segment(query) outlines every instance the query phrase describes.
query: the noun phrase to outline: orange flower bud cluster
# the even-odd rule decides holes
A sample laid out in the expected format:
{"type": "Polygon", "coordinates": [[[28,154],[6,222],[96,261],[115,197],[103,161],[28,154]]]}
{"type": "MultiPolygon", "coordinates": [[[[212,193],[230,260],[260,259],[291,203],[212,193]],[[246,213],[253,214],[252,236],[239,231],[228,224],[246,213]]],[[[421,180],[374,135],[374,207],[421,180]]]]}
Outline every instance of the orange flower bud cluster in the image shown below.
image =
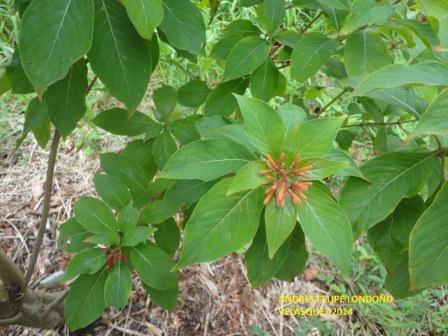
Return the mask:
{"type": "Polygon", "coordinates": [[[265,158],[269,169],[261,170],[260,174],[264,176],[271,181],[268,186],[263,204],[266,205],[274,198],[277,207],[280,208],[284,207],[287,193],[291,196],[294,205],[299,204],[304,200],[306,200],[305,192],[312,183],[307,181],[303,181],[303,179],[309,179],[312,177],[307,172],[313,168],[311,165],[301,166],[301,159],[299,155],[296,156],[290,165],[287,165],[285,161],[286,156],[285,153],[281,153],[277,161],[275,160],[269,155],[265,158]]]}
{"type": "Polygon", "coordinates": [[[114,249],[107,248],[104,250],[108,261],[107,264],[106,268],[109,269],[111,269],[117,261],[128,261],[128,258],[125,256],[121,254],[121,251],[119,247],[118,247],[114,249]]]}

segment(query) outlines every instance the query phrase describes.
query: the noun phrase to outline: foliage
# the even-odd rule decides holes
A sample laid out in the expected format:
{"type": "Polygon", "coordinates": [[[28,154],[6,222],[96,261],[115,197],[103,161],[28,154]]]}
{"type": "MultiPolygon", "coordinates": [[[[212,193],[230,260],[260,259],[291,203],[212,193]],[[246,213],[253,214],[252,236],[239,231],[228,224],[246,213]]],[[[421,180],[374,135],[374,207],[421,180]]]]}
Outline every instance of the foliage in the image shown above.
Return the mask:
{"type": "Polygon", "coordinates": [[[132,138],[121,153],[106,153],[101,156],[102,173],[94,177],[98,198],[83,197],[74,206],[74,217],[61,226],[61,241],[65,250],[75,254],[66,272],[66,279],[75,279],[65,304],[66,322],[72,330],[82,328],[98,318],[106,306],[124,307],[131,292],[131,275],[134,270],[152,299],[163,307],[174,308],[177,295],[177,270],[194,263],[212,261],[234,252],[244,252],[249,281],[255,288],[274,278],[289,280],[303,271],[308,255],[306,241],[336,265],[346,279],[350,276],[352,242],[364,233],[388,271],[385,286],[397,298],[409,296],[431,286],[448,283],[448,252],[445,161],[448,150],[446,114],[448,73],[448,10],[435,1],[344,0],[338,1],[267,0],[239,1],[234,11],[248,14],[227,24],[219,38],[207,39],[205,15],[208,11],[210,23],[226,14],[218,1],[209,1],[209,10],[189,0],[60,0],[55,4],[48,0],[15,0],[21,20],[18,46],[0,81],[0,93],[31,94],[21,141],[31,130],[40,146],[47,146],[51,130],[69,137],[88,109],[86,99],[97,79],[124,106],[96,111],[91,123],[111,133],[132,138]],[[182,61],[172,61],[191,77],[177,89],[165,82],[153,94],[154,110],[138,111],[154,70],[167,65],[158,65],[161,51],[169,49],[182,61]],[[372,142],[376,156],[358,167],[352,157],[354,139],[367,138],[372,142]],[[209,62],[216,68],[217,78],[190,76],[196,62],[209,62]],[[328,187],[334,176],[345,181],[339,198],[328,187]],[[340,109],[333,104],[343,98],[340,109]]]}

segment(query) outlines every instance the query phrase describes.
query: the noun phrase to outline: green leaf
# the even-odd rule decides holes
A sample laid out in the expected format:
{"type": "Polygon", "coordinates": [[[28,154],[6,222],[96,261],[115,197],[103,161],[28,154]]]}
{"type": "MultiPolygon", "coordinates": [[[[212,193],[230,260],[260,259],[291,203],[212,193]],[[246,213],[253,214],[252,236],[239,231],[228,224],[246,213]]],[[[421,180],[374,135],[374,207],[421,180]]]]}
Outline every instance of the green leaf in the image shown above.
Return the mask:
{"type": "Polygon", "coordinates": [[[225,139],[229,139],[244,146],[248,149],[253,152],[257,152],[258,151],[254,144],[253,140],[248,136],[244,128],[244,125],[240,124],[234,124],[230,125],[226,125],[218,128],[214,130],[214,134],[218,137],[224,137],[225,139]]]}
{"type": "Polygon", "coordinates": [[[166,36],[171,45],[178,49],[185,50],[194,54],[203,54],[203,51],[206,40],[204,20],[201,13],[195,4],[188,0],[183,1],[173,0],[163,0],[164,13],[164,17],[160,28],[166,36]]]}
{"type": "Polygon", "coordinates": [[[291,57],[291,76],[302,83],[311,77],[327,62],[330,57],[336,50],[339,44],[336,40],[333,40],[322,34],[318,33],[308,33],[299,41],[295,47],[291,57]]]}
{"type": "Polygon", "coordinates": [[[283,144],[283,123],[277,112],[264,102],[260,100],[241,96],[237,96],[239,106],[244,119],[244,125],[246,133],[253,141],[253,142],[259,151],[264,154],[278,154],[283,144]]]}
{"type": "Polygon", "coordinates": [[[130,251],[130,256],[132,264],[136,270],[141,280],[147,285],[156,289],[163,290],[174,289],[177,285],[177,275],[175,272],[171,272],[171,268],[174,266],[170,256],[150,242],[145,243],[136,247],[132,247],[130,251]]]}
{"type": "Polygon", "coordinates": [[[428,107],[421,117],[412,133],[408,138],[412,138],[418,136],[430,134],[433,135],[448,135],[448,121],[447,117],[448,103],[448,90],[444,90],[443,92],[438,95],[435,99],[428,107]]]}
{"type": "Polygon", "coordinates": [[[197,80],[193,80],[180,87],[177,93],[178,97],[179,103],[184,106],[196,108],[202,105],[206,100],[211,91],[203,81],[197,80]]]}
{"type": "Polygon", "coordinates": [[[97,126],[113,134],[127,136],[135,136],[143,134],[147,134],[147,138],[151,138],[157,136],[162,129],[162,125],[158,124],[146,115],[137,111],[129,115],[128,111],[118,108],[110,108],[112,109],[105,110],[100,113],[91,121],[97,126]]]}
{"type": "Polygon", "coordinates": [[[112,239],[115,243],[119,243],[119,237],[117,233],[118,230],[117,223],[111,210],[101,201],[95,198],[89,197],[81,197],[74,207],[74,212],[76,221],[92,233],[99,234],[105,234],[112,239]]]}
{"type": "Polygon", "coordinates": [[[117,223],[111,210],[100,200],[92,197],[81,197],[75,205],[74,210],[76,221],[92,233],[105,234],[114,239],[117,244],[120,240],[116,230],[118,230],[117,223]]]}
{"type": "Polygon", "coordinates": [[[312,158],[308,158],[310,159],[305,159],[301,161],[301,167],[304,166],[310,165],[314,168],[308,172],[311,176],[310,180],[321,180],[326,178],[335,174],[342,169],[347,166],[348,162],[346,161],[331,161],[326,159],[312,158]]]}
{"type": "Polygon", "coordinates": [[[64,277],[65,280],[70,280],[81,274],[94,274],[97,272],[106,264],[107,260],[104,250],[99,248],[90,248],[82,251],[74,256],[71,260],[65,272],[64,277]]]}
{"type": "Polygon", "coordinates": [[[248,85],[248,81],[243,79],[235,79],[237,80],[230,81],[217,85],[212,91],[207,98],[204,108],[204,114],[208,116],[219,116],[217,115],[227,116],[233,113],[238,106],[236,98],[234,97],[232,93],[240,94],[244,94],[248,85]]]}
{"type": "Polygon", "coordinates": [[[29,103],[27,109],[25,113],[25,119],[22,133],[21,137],[17,140],[16,145],[17,149],[23,142],[26,137],[30,131],[40,129],[49,121],[48,112],[46,105],[40,102],[36,96],[29,103]]]}
{"type": "Polygon", "coordinates": [[[104,292],[104,296],[106,305],[115,307],[119,309],[123,308],[127,303],[131,294],[132,288],[132,276],[130,268],[129,263],[118,260],[113,267],[109,273],[105,283],[104,292]]]}
{"type": "Polygon", "coordinates": [[[125,232],[131,231],[137,226],[139,219],[139,213],[137,209],[132,206],[132,204],[128,204],[119,211],[118,216],[118,229],[122,232],[127,233],[125,232]]]}
{"type": "Polygon", "coordinates": [[[387,49],[387,47],[378,33],[366,30],[360,30],[349,35],[344,48],[344,61],[346,70],[349,76],[364,76],[376,70],[391,64],[391,58],[387,49]]]}
{"type": "Polygon", "coordinates": [[[143,170],[139,164],[131,158],[123,155],[112,153],[101,154],[100,159],[101,165],[105,172],[118,178],[129,188],[134,199],[138,203],[142,202],[149,199],[149,182],[143,170]]]}
{"type": "Polygon", "coordinates": [[[141,214],[141,218],[140,218],[143,223],[152,225],[156,224],[160,224],[171,217],[176,214],[180,206],[177,202],[172,202],[169,200],[158,200],[148,205],[142,209],[141,214]]]}
{"type": "Polygon", "coordinates": [[[419,293],[423,290],[411,290],[410,287],[409,269],[408,262],[409,260],[408,253],[409,252],[405,251],[402,256],[396,267],[390,272],[388,272],[384,284],[387,291],[393,295],[395,299],[402,299],[419,293]]]}
{"type": "Polygon", "coordinates": [[[34,92],[34,89],[32,85],[26,75],[23,68],[20,57],[19,49],[15,49],[15,50],[10,63],[5,70],[5,77],[9,82],[10,88],[12,93],[19,94],[28,94],[34,92]]]}
{"type": "Polygon", "coordinates": [[[227,196],[227,192],[233,179],[229,178],[217,183],[198,203],[185,227],[184,242],[179,261],[176,267],[178,269],[187,265],[199,262],[212,261],[238,250],[245,246],[254,236],[257,230],[261,211],[263,207],[262,202],[263,192],[260,188],[227,196]]]}
{"type": "Polygon", "coordinates": [[[274,201],[272,201],[266,206],[265,213],[266,236],[267,240],[269,258],[272,259],[282,244],[286,241],[293,231],[296,224],[297,218],[296,210],[289,196],[287,194],[286,199],[285,206],[281,208],[277,207],[274,201]]]}
{"type": "Polygon", "coordinates": [[[391,215],[368,231],[368,242],[380,259],[388,271],[391,272],[397,267],[401,260],[404,252],[408,249],[409,241],[409,236],[412,229],[425,208],[425,204],[420,195],[412,198],[402,200],[391,215]]]}
{"type": "Polygon", "coordinates": [[[436,17],[442,21],[442,20],[447,18],[448,16],[448,10],[447,12],[448,5],[448,1],[446,0],[421,0],[420,2],[420,6],[423,13],[427,15],[436,17]]]}
{"type": "Polygon", "coordinates": [[[123,236],[121,245],[124,246],[133,247],[138,245],[147,241],[150,236],[154,233],[154,229],[144,226],[138,226],[126,231],[123,236]]]}
{"type": "Polygon", "coordinates": [[[305,234],[317,251],[321,253],[335,263],[344,276],[350,275],[350,263],[353,239],[350,223],[344,210],[326,192],[315,186],[311,186],[306,193],[307,199],[297,206],[298,220],[305,234]]]}
{"type": "Polygon", "coordinates": [[[264,176],[260,174],[260,171],[268,169],[267,165],[262,161],[251,161],[246,164],[240,168],[235,176],[232,181],[232,183],[227,193],[229,195],[242,191],[253,189],[258,187],[269,182],[264,176]]]}
{"type": "Polygon", "coordinates": [[[68,74],[70,67],[90,50],[92,43],[94,12],[92,0],[81,0],[77,1],[67,0],[62,0],[55,2],[50,0],[33,1],[27,9],[22,19],[19,37],[19,46],[22,63],[25,73],[40,96],[48,86],[64,78],[68,74]]]}
{"type": "Polygon", "coordinates": [[[124,207],[131,202],[132,198],[130,193],[126,185],[117,178],[111,175],[103,174],[96,174],[93,180],[96,191],[101,198],[111,207],[115,209],[120,209],[124,207]]]}
{"type": "Polygon", "coordinates": [[[269,101],[273,97],[274,97],[277,89],[280,73],[278,69],[275,65],[270,59],[266,59],[266,61],[258,68],[254,72],[251,78],[250,87],[251,93],[254,98],[260,99],[264,101],[269,101]]]}
{"type": "Polygon", "coordinates": [[[240,19],[232,21],[231,21],[228,26],[224,29],[225,36],[236,36],[245,37],[253,35],[260,35],[261,33],[260,29],[256,26],[250,21],[245,19],[240,19]]]}
{"type": "Polygon", "coordinates": [[[441,86],[446,85],[446,78],[448,78],[448,66],[439,62],[433,61],[429,61],[412,65],[394,64],[384,67],[370,74],[361,81],[352,94],[354,96],[363,96],[376,89],[383,89],[394,88],[406,85],[412,85],[441,86]]]}
{"type": "Polygon", "coordinates": [[[245,254],[245,263],[248,277],[251,287],[255,288],[260,286],[267,282],[272,278],[273,278],[282,265],[287,260],[290,242],[289,240],[283,244],[273,259],[268,256],[268,247],[266,237],[266,230],[264,224],[261,223],[250,247],[245,254]]]}
{"type": "Polygon", "coordinates": [[[265,62],[269,54],[270,47],[267,41],[257,36],[247,36],[240,40],[231,50],[227,58],[224,73],[224,80],[227,81],[242,77],[251,73],[265,62]]]}
{"type": "Polygon", "coordinates": [[[164,131],[155,139],[153,147],[153,154],[154,160],[159,168],[162,169],[165,165],[168,160],[177,150],[177,146],[175,141],[172,136],[169,132],[164,131]]]}
{"type": "Polygon", "coordinates": [[[161,173],[159,178],[178,179],[197,179],[206,181],[213,180],[226,174],[235,172],[242,166],[253,158],[252,154],[245,148],[238,144],[222,139],[212,139],[196,141],[182,147],[169,159],[161,173]]]}
{"type": "Polygon", "coordinates": [[[432,168],[437,162],[433,155],[429,155],[425,153],[390,152],[369,161],[361,167],[361,171],[370,183],[358,178],[349,178],[341,193],[340,201],[339,202],[348,214],[353,227],[356,238],[362,231],[372,227],[379,222],[385,219],[395,208],[403,198],[416,195],[422,188],[432,171],[432,168]]]}
{"type": "Polygon", "coordinates": [[[287,150],[294,154],[297,153],[303,158],[319,158],[323,157],[328,153],[332,146],[338,132],[346,116],[341,117],[329,117],[321,119],[315,119],[306,122],[293,128],[286,142],[286,146],[287,150]]]}
{"type": "Polygon", "coordinates": [[[352,5],[352,9],[350,15],[346,19],[341,31],[344,34],[359,28],[366,25],[372,25],[370,24],[380,25],[384,24],[387,20],[389,16],[393,14],[394,10],[391,6],[387,5],[378,4],[375,0],[354,0],[352,5]]]}
{"type": "Polygon", "coordinates": [[[224,37],[217,42],[213,47],[210,53],[210,56],[218,60],[226,60],[229,54],[232,49],[244,36],[240,35],[230,35],[224,37]]]}
{"type": "Polygon", "coordinates": [[[202,117],[198,115],[193,115],[183,119],[177,120],[170,125],[172,133],[179,142],[184,145],[194,141],[200,139],[200,135],[196,126],[196,122],[202,117]]]}
{"type": "Polygon", "coordinates": [[[414,116],[418,118],[421,116],[427,107],[427,102],[423,99],[418,97],[415,92],[412,88],[408,89],[402,88],[396,88],[392,89],[387,89],[385,90],[381,89],[373,91],[367,94],[368,97],[384,102],[394,107],[402,109],[409,112],[414,116]]]}
{"type": "Polygon", "coordinates": [[[157,244],[162,249],[171,256],[173,256],[179,247],[180,241],[180,231],[174,219],[170,218],[162,224],[158,226],[158,230],[155,232],[154,237],[157,244]]]}
{"type": "Polygon", "coordinates": [[[264,0],[264,16],[268,19],[269,25],[269,32],[273,33],[279,28],[283,21],[286,13],[284,0],[264,0]]]}
{"type": "Polygon", "coordinates": [[[152,38],[155,28],[160,25],[163,19],[163,11],[162,0],[124,0],[124,4],[126,8],[129,17],[139,34],[144,38],[149,40],[152,38]]]}
{"type": "Polygon", "coordinates": [[[152,152],[153,150],[153,141],[135,140],[128,143],[124,149],[123,154],[126,157],[128,157],[142,168],[145,174],[147,179],[152,179],[155,175],[157,171],[157,167],[154,161],[152,152]]]}
{"type": "Polygon", "coordinates": [[[448,230],[446,230],[446,225],[448,217],[448,210],[447,206],[448,198],[448,183],[445,183],[439,192],[431,205],[422,215],[417,222],[411,233],[409,241],[409,267],[411,283],[411,289],[417,289],[439,285],[448,284],[448,269],[446,266],[448,262],[448,230]]]}
{"type": "Polygon", "coordinates": [[[296,225],[292,233],[289,238],[289,247],[286,260],[283,262],[278,270],[275,274],[275,277],[281,280],[291,282],[293,281],[294,277],[303,272],[305,268],[308,257],[308,253],[306,249],[305,240],[304,234],[300,226],[301,225],[296,225]]]}
{"type": "Polygon", "coordinates": [[[167,190],[163,199],[173,204],[179,204],[179,207],[184,205],[189,206],[195,203],[207,193],[207,191],[216,183],[213,181],[189,180],[178,180],[167,190]]]}
{"type": "Polygon", "coordinates": [[[50,86],[45,93],[43,99],[44,103],[47,107],[49,117],[57,129],[65,136],[69,135],[76,127],[77,122],[84,116],[86,109],[86,104],[85,99],[88,85],[87,78],[87,68],[85,60],[81,60],[71,67],[66,77],[50,86]]]}
{"type": "Polygon", "coordinates": [[[351,156],[346,152],[340,149],[332,148],[325,158],[334,161],[344,161],[347,163],[346,166],[337,172],[336,172],[335,176],[343,177],[352,176],[358,177],[362,179],[366,179],[358,166],[351,156]]]}
{"type": "Polygon", "coordinates": [[[104,295],[104,290],[107,274],[105,269],[93,275],[83,275],[76,279],[72,285],[71,285],[69,293],[65,301],[64,310],[65,308],[65,320],[69,328],[73,331],[87,326],[100,317],[106,307],[104,295]]]}
{"type": "Polygon", "coordinates": [[[93,234],[82,226],[72,217],[67,221],[60,226],[59,244],[61,245],[63,250],[68,253],[72,253],[79,252],[87,248],[92,247],[92,245],[85,242],[86,238],[87,238],[93,234]]]}
{"type": "Polygon", "coordinates": [[[130,21],[128,17],[125,9],[119,1],[95,0],[95,24],[93,44],[88,56],[92,69],[98,77],[106,86],[112,95],[125,104],[128,110],[135,111],[142,99],[146,91],[149,81],[152,69],[152,59],[149,52],[147,42],[141,38],[130,21]]]}
{"type": "Polygon", "coordinates": [[[159,306],[165,309],[172,311],[176,307],[178,300],[178,287],[176,286],[175,288],[167,290],[158,290],[143,284],[143,286],[149,295],[151,300],[155,302],[159,306]]]}
{"type": "Polygon", "coordinates": [[[176,105],[177,101],[177,92],[173,86],[165,85],[154,91],[153,97],[154,103],[159,111],[162,115],[164,120],[168,117],[174,109],[176,105]]]}
{"type": "Polygon", "coordinates": [[[279,108],[278,113],[283,122],[283,126],[285,131],[284,140],[288,139],[290,133],[294,128],[300,124],[304,123],[307,119],[307,115],[305,111],[300,107],[291,103],[285,103],[279,108]]]}

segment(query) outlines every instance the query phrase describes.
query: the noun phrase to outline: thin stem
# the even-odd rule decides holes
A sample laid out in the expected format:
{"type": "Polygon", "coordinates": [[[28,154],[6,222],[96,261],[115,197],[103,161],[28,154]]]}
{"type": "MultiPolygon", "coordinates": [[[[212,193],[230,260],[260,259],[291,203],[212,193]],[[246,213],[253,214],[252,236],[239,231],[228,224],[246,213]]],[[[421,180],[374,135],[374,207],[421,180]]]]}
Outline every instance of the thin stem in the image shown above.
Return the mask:
{"type": "Polygon", "coordinates": [[[43,205],[40,223],[37,237],[33,247],[33,250],[29,266],[25,275],[25,280],[26,284],[29,284],[31,277],[33,273],[42,244],[48,218],[50,206],[50,202],[52,193],[54,169],[56,161],[57,152],[61,136],[60,131],[55,130],[52,142],[49,156],[48,160],[44,194],[43,205]]]}
{"type": "Polygon", "coordinates": [[[380,126],[397,125],[401,125],[403,124],[416,122],[419,120],[414,119],[410,120],[403,121],[389,122],[372,122],[347,125],[343,127],[355,127],[374,126],[380,126]]]}
{"type": "Polygon", "coordinates": [[[46,314],[48,314],[52,311],[58,308],[65,300],[69,293],[69,292],[68,288],[67,290],[63,291],[60,295],[55,301],[50,304],[49,304],[47,309],[46,314]]]}
{"type": "Polygon", "coordinates": [[[19,285],[23,293],[26,289],[26,285],[24,276],[22,272],[12,261],[9,257],[0,250],[0,281],[8,285],[19,285]]]}
{"type": "Polygon", "coordinates": [[[97,75],[96,77],[95,75],[94,77],[90,83],[87,89],[86,95],[87,94],[93,89],[94,85],[98,79],[97,75]]]}
{"type": "Polygon", "coordinates": [[[346,88],[344,88],[342,92],[341,92],[335,97],[327,104],[320,110],[318,114],[320,114],[324,112],[340,98],[349,90],[346,88]]]}
{"type": "Polygon", "coordinates": [[[313,24],[325,13],[322,11],[314,17],[304,28],[300,30],[300,33],[303,34],[310,28],[314,25],[313,24]]]}

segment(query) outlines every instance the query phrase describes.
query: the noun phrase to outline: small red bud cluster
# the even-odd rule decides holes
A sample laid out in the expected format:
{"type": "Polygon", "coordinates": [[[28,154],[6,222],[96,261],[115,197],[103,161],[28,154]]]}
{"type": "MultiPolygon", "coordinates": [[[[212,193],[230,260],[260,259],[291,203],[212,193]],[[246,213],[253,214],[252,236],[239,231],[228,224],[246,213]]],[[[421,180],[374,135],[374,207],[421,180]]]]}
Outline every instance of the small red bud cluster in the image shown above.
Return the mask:
{"type": "Polygon", "coordinates": [[[118,247],[117,247],[113,249],[107,248],[105,250],[105,254],[108,260],[106,268],[109,269],[113,268],[114,264],[118,261],[128,261],[128,257],[125,256],[121,254],[121,249],[118,247]]]}
{"type": "Polygon", "coordinates": [[[266,158],[266,162],[269,168],[269,169],[260,171],[260,174],[272,181],[268,186],[263,204],[267,205],[275,195],[276,206],[280,208],[284,207],[287,193],[291,196],[294,205],[301,203],[303,199],[306,200],[305,192],[312,183],[303,181],[302,179],[308,179],[312,177],[306,172],[314,168],[309,165],[302,167],[300,163],[301,159],[299,155],[297,155],[289,166],[285,163],[286,153],[281,153],[278,160],[274,160],[269,154],[266,158]]]}

